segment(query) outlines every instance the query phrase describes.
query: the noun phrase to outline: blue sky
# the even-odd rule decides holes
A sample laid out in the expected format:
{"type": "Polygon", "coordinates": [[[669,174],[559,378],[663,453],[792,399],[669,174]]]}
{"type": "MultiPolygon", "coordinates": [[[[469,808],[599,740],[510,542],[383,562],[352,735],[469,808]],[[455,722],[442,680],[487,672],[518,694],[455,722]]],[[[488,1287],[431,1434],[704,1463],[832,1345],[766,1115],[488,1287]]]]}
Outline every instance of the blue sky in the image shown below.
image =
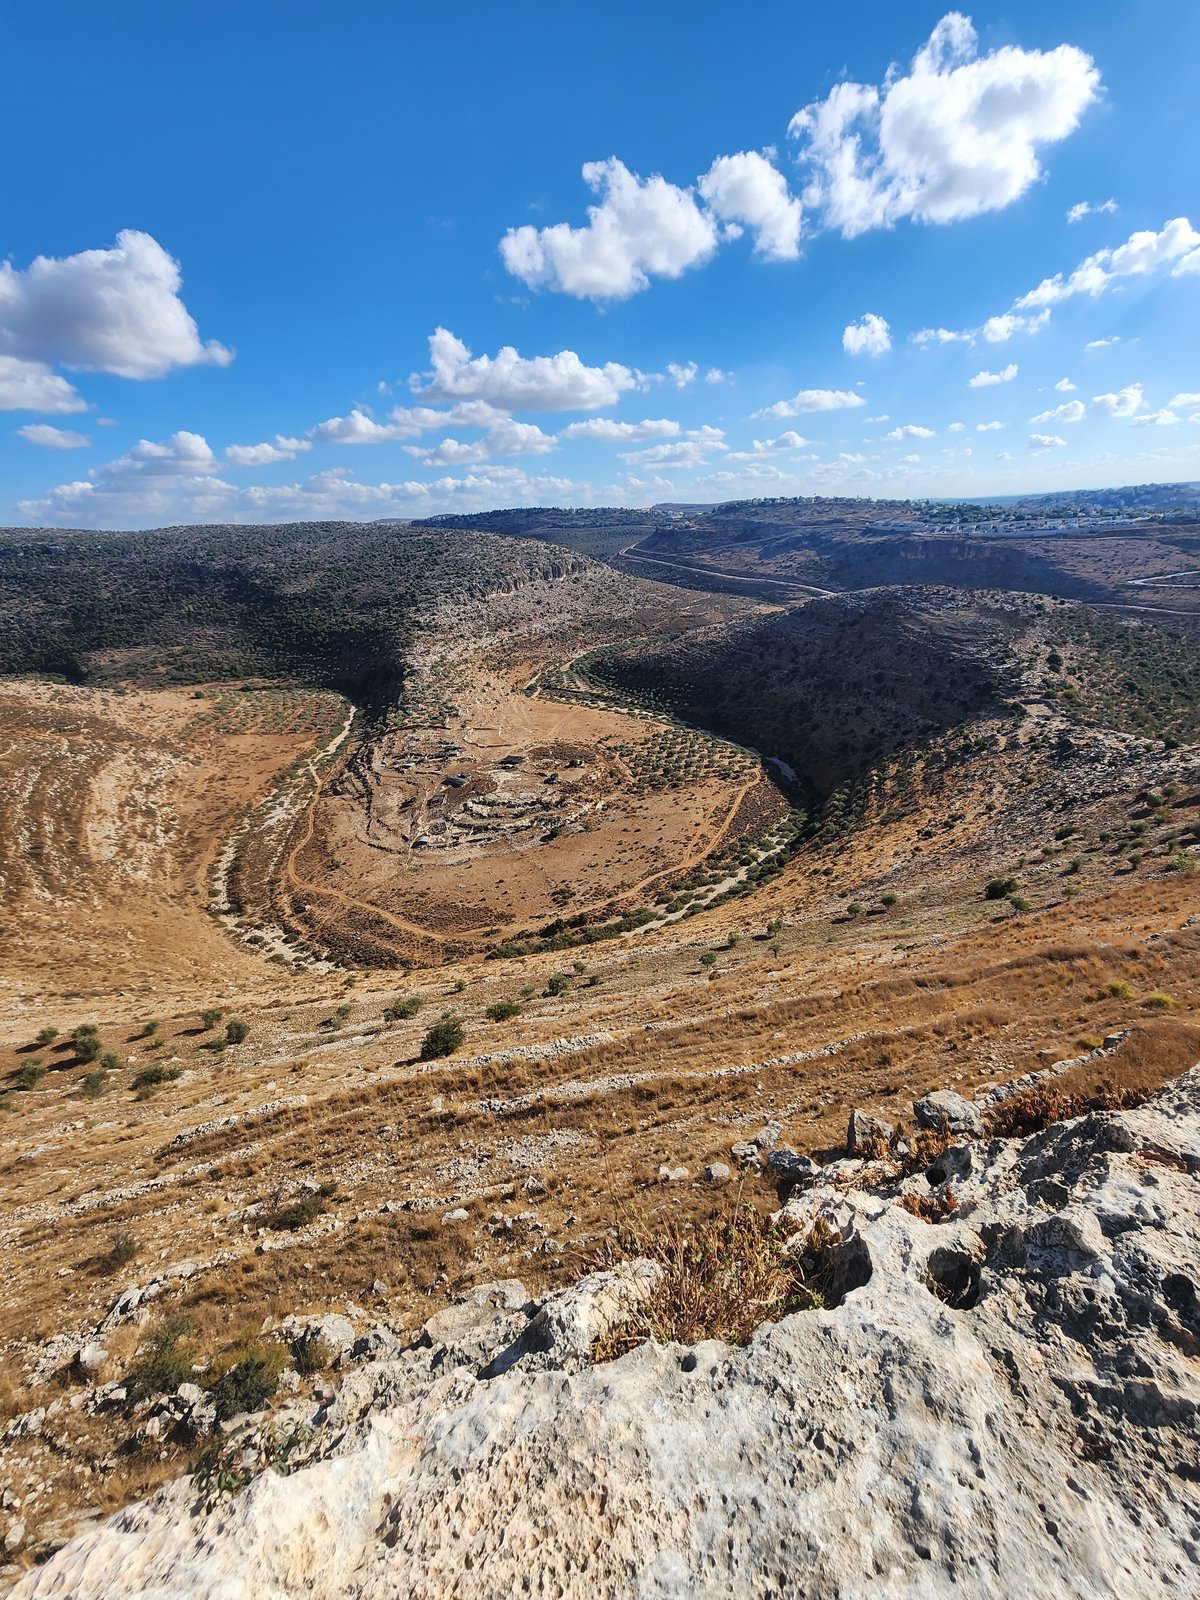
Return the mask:
{"type": "Polygon", "coordinates": [[[0,519],[15,523],[114,528],[183,522],[423,515],[517,504],[628,504],[782,494],[965,495],[1200,478],[1200,144],[1193,131],[1200,8],[1174,0],[1011,5],[967,14],[916,4],[776,5],[462,5],[450,13],[365,0],[348,12],[314,4],[134,3],[10,8],[0,66],[5,264],[0,275],[0,519]]]}

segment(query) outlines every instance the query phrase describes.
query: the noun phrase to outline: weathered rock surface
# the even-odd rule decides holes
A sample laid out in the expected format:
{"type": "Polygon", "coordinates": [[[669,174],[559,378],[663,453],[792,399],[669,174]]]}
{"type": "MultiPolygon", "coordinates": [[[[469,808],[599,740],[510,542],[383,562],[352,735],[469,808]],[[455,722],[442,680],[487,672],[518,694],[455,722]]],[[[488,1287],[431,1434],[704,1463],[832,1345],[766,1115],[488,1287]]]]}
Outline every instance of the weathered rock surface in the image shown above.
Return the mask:
{"type": "Polygon", "coordinates": [[[793,1594],[812,1600],[977,1600],[1011,1594],[1053,1600],[1195,1596],[1200,1590],[1200,1067],[1137,1111],[1084,1117],[1019,1141],[977,1141],[942,1179],[954,1194],[948,1222],[926,1223],[896,1203],[902,1195],[939,1195],[922,1175],[879,1192],[818,1181],[796,1191],[779,1220],[804,1241],[822,1216],[857,1262],[859,1282],[834,1309],[801,1313],[760,1329],[748,1347],[645,1345],[609,1365],[577,1367],[587,1340],[653,1281],[643,1267],[597,1276],[533,1309],[516,1283],[479,1292],[461,1315],[433,1318],[422,1343],[398,1357],[343,1368],[335,1398],[295,1414],[316,1431],[291,1477],[268,1472],[211,1508],[187,1479],[78,1538],[15,1587],[18,1600],[252,1600],[385,1600],[532,1595],[672,1597],[793,1594]]]}

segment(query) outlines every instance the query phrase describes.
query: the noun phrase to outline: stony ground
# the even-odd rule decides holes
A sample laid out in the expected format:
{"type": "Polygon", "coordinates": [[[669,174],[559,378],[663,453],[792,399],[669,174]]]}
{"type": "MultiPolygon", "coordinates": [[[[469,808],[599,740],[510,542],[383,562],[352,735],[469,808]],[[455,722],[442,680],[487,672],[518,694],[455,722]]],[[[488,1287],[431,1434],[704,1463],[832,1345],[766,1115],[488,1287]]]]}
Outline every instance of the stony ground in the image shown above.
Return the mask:
{"type": "MultiPolygon", "coordinates": [[[[664,1292],[663,1269],[648,1259],[624,1264],[540,1302],[517,1280],[485,1285],[406,1341],[368,1315],[283,1329],[297,1341],[322,1337],[335,1367],[313,1395],[233,1430],[203,1472],[76,1540],[14,1590],[19,1598],[311,1596],[372,1600],[395,1596],[804,1594],[822,1600],[864,1595],[980,1597],[1024,1593],[1065,1600],[1195,1594],[1200,1575],[1196,1256],[1200,1242],[1200,1067],[1134,1111],[1088,1114],[1013,1140],[982,1137],[986,1108],[952,1093],[913,1109],[943,1133],[933,1165],[906,1178],[892,1156],[799,1171],[775,1225],[796,1257],[823,1256],[820,1303],[760,1327],[746,1347],[646,1343],[613,1362],[591,1365],[595,1344],[664,1292]]],[[[194,1385],[150,1412],[143,1431],[209,1427],[194,1385]]]]}

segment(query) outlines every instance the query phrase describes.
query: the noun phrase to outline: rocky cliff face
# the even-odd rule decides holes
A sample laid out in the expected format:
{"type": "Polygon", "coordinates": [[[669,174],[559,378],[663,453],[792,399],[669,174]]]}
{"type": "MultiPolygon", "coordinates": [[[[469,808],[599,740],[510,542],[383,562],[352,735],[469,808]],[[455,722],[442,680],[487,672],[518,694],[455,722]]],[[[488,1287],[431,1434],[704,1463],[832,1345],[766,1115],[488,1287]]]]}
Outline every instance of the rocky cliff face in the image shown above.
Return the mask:
{"type": "Polygon", "coordinates": [[[745,1349],[645,1345],[608,1365],[586,1365],[590,1343],[655,1287],[655,1269],[640,1263],[590,1279],[536,1308],[517,1282],[494,1285],[432,1319],[414,1349],[378,1332],[308,1406],[233,1438],[207,1480],[187,1480],[77,1539],[15,1587],[20,1600],[170,1597],[174,1600],[382,1600],[386,1597],[801,1595],[820,1600],[994,1597],[1190,1596],[1200,1592],[1200,1296],[1200,1067],[1136,1111],[1088,1115],[1015,1141],[966,1137],[941,1155],[929,1175],[889,1188],[854,1187],[862,1162],[800,1178],[779,1220],[804,1240],[821,1217],[855,1284],[838,1305],[763,1326],[745,1349]],[[916,1184],[946,1221],[927,1222],[897,1202],[916,1184]]]}

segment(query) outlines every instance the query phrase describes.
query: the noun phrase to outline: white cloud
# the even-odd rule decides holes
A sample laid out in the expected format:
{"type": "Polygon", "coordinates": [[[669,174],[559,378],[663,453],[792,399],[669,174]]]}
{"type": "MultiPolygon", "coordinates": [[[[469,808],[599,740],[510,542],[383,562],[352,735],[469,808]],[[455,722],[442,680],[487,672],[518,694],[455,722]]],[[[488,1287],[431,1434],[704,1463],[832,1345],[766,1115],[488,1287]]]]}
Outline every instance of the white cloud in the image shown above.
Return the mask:
{"type": "Polygon", "coordinates": [[[802,205],[790,194],[786,179],[766,156],[752,151],[717,158],[707,173],[699,181],[699,191],[713,214],[738,232],[743,224],[755,233],[755,252],[772,260],[792,260],[798,258],[802,221],[802,205]]]}
{"type": "Polygon", "coordinates": [[[958,342],[972,343],[974,336],[970,331],[956,331],[938,327],[922,329],[910,336],[913,342],[920,346],[933,345],[941,345],[958,342]]]}
{"type": "Polygon", "coordinates": [[[69,382],[55,373],[44,363],[27,361],[0,354],[0,410],[29,410],[47,414],[65,414],[87,410],[86,403],[69,382]]]}
{"type": "Polygon", "coordinates": [[[91,440],[87,435],[42,423],[24,425],[16,430],[17,434],[29,442],[42,447],[58,450],[68,450],[86,447],[91,444],[91,440]]]}
{"type": "Polygon", "coordinates": [[[1057,392],[1070,393],[1075,391],[1077,387],[1070,379],[1064,377],[1056,382],[1053,386],[1057,392]]]}
{"type": "Polygon", "coordinates": [[[379,423],[365,411],[356,407],[347,416],[330,418],[310,430],[310,438],[321,444],[367,445],[383,443],[391,440],[412,437],[413,430],[399,423],[379,423]]]}
{"type": "Polygon", "coordinates": [[[792,451],[803,448],[811,442],[793,430],[787,430],[774,438],[763,440],[753,439],[751,451],[730,452],[724,459],[731,462],[747,462],[775,453],[792,451]]]}
{"type": "Polygon", "coordinates": [[[1085,346],[1085,350],[1094,350],[1107,348],[1121,342],[1121,336],[1117,335],[1107,337],[1099,338],[1087,342],[1085,346]]]}
{"type": "Polygon", "coordinates": [[[156,378],[178,367],[207,363],[224,365],[233,359],[230,351],[216,341],[202,342],[196,324],[178,296],[182,280],[178,263],[148,234],[128,229],[118,234],[115,246],[58,258],[39,256],[22,272],[7,262],[0,263],[0,353],[28,362],[60,364],[72,369],[101,371],[132,379],[156,378]]]}
{"type": "Polygon", "coordinates": [[[1132,426],[1169,426],[1177,424],[1180,420],[1178,416],[1171,408],[1167,407],[1154,411],[1132,416],[1130,420],[1132,426]]]}
{"type": "Polygon", "coordinates": [[[877,356],[885,353],[891,349],[890,329],[886,320],[874,313],[866,313],[861,319],[846,326],[843,333],[843,347],[848,354],[877,356]]]}
{"type": "Polygon", "coordinates": [[[556,289],[579,298],[625,298],[647,287],[652,277],[674,278],[711,257],[718,245],[717,225],[698,205],[690,188],[679,188],[657,175],[643,181],[615,157],[583,165],[583,180],[601,197],[598,204],[588,207],[588,225],[578,228],[562,222],[540,230],[530,225],[508,230],[500,245],[506,269],[530,287],[556,289]]]}
{"type": "Polygon", "coordinates": [[[1200,393],[1183,392],[1175,395],[1167,402],[1168,408],[1174,410],[1181,409],[1188,410],[1194,407],[1200,406],[1200,393]]]}
{"type": "Polygon", "coordinates": [[[1179,261],[1200,246],[1200,234],[1193,229],[1185,216],[1167,222],[1161,231],[1144,230],[1133,233],[1125,243],[1115,248],[1103,249],[1088,257],[1067,277],[1061,273],[1046,279],[1016,302],[1017,310],[1054,306],[1081,293],[1093,298],[1105,292],[1120,279],[1148,275],[1179,261]]]}
{"type": "Polygon", "coordinates": [[[881,424],[890,420],[890,414],[883,413],[878,415],[865,419],[867,423],[877,424],[881,424]]]}
{"type": "Polygon", "coordinates": [[[715,385],[726,383],[732,380],[732,373],[712,366],[706,371],[704,379],[706,384],[715,385]]]}
{"type": "Polygon", "coordinates": [[[1070,401],[1044,411],[1028,419],[1033,424],[1048,422],[1077,423],[1083,419],[1086,407],[1079,401],[1070,401]]]}
{"type": "Polygon", "coordinates": [[[680,364],[672,362],[667,364],[666,375],[676,388],[685,388],[695,381],[698,374],[698,366],[693,360],[685,364],[680,364]]]}
{"type": "Polygon", "coordinates": [[[1112,418],[1128,418],[1141,409],[1144,402],[1143,389],[1141,383],[1135,383],[1115,392],[1094,396],[1091,403],[1092,410],[1099,415],[1112,418]]]}
{"type": "Polygon", "coordinates": [[[253,445],[230,445],[224,452],[226,460],[232,465],[242,467],[255,467],[295,459],[297,454],[312,449],[309,440],[276,435],[274,442],[265,442],[253,445]]]}
{"type": "Polygon", "coordinates": [[[805,142],[801,154],[813,174],[803,201],[848,237],[904,218],[943,223],[1002,208],[1018,198],[1042,175],[1037,151],[1070,135],[1100,88],[1099,74],[1089,56],[1068,44],[1044,53],[1008,46],[979,57],[976,34],[968,19],[954,11],[943,18],[913,60],[910,75],[892,74],[881,88],[848,82],[837,84],[825,100],[808,105],[793,118],[788,131],[805,142]]]}
{"type": "Polygon", "coordinates": [[[409,380],[413,391],[437,400],[480,399],[505,410],[549,411],[592,410],[615,404],[623,392],[638,387],[638,377],[629,369],[612,361],[603,367],[587,367],[573,350],[563,350],[554,355],[522,358],[513,346],[502,347],[495,357],[472,357],[465,343],[440,326],[429,339],[432,372],[409,380]]]}
{"type": "Polygon", "coordinates": [[[979,388],[993,386],[1010,382],[1016,378],[1019,370],[1017,364],[1011,363],[999,372],[992,372],[988,370],[982,370],[968,380],[968,386],[972,388],[979,388]]]}
{"type": "Polygon", "coordinates": [[[169,440],[157,462],[162,471],[148,472],[132,453],[79,481],[59,485],[40,498],[20,502],[23,516],[40,525],[104,527],[158,526],[184,522],[218,521],[248,523],[290,519],[317,520],[420,516],[455,510],[484,510],[498,505],[591,503],[589,487],[558,476],[529,476],[519,468],[502,466],[424,481],[358,483],[345,468],[332,468],[294,484],[234,486],[217,476],[211,467],[212,458],[197,447],[172,447],[169,440]]]}
{"type": "Polygon", "coordinates": [[[1094,205],[1086,201],[1080,202],[1070,207],[1066,214],[1066,219],[1069,224],[1073,224],[1092,214],[1104,214],[1116,212],[1118,208],[1115,199],[1110,198],[1105,201],[1094,205]]]}
{"type": "Polygon", "coordinates": [[[642,450],[621,453],[621,458],[629,464],[640,468],[649,467],[684,468],[704,465],[713,449],[723,450],[724,446],[717,440],[686,439],[676,442],[659,444],[642,450]]]}
{"type": "Polygon", "coordinates": [[[965,431],[965,424],[959,421],[948,424],[947,432],[954,433],[965,431]]]}
{"type": "Polygon", "coordinates": [[[1032,316],[1025,316],[1010,312],[990,317],[982,325],[980,332],[985,341],[991,343],[1005,343],[1017,333],[1031,333],[1039,331],[1048,322],[1050,313],[1047,308],[1032,316]]]}
{"type": "Polygon", "coordinates": [[[545,454],[558,448],[558,441],[533,424],[520,422],[504,414],[497,413],[489,423],[484,437],[471,443],[465,443],[450,437],[444,438],[435,447],[405,446],[405,450],[427,467],[464,465],[492,459],[545,454]]]}
{"type": "Polygon", "coordinates": [[[680,432],[680,423],[671,419],[644,419],[640,422],[620,422],[605,418],[593,418],[571,424],[562,431],[561,438],[566,439],[585,439],[609,442],[633,442],[650,439],[661,439],[677,437],[680,432]]]}
{"type": "Polygon", "coordinates": [[[900,425],[885,434],[885,439],[897,441],[908,439],[927,439],[935,436],[935,430],[919,425],[900,425]]]}
{"type": "Polygon", "coordinates": [[[982,432],[1000,431],[1006,426],[1003,422],[996,420],[980,423],[976,425],[976,432],[982,432]]]}
{"type": "Polygon", "coordinates": [[[818,412],[834,411],[862,406],[866,403],[863,397],[852,391],[820,389],[799,390],[790,400],[782,400],[753,414],[754,419],[783,418],[818,412]]]}
{"type": "Polygon", "coordinates": [[[1066,442],[1062,437],[1054,435],[1038,434],[1029,435],[1028,444],[1029,449],[1041,450],[1065,446],[1066,442]]]}

